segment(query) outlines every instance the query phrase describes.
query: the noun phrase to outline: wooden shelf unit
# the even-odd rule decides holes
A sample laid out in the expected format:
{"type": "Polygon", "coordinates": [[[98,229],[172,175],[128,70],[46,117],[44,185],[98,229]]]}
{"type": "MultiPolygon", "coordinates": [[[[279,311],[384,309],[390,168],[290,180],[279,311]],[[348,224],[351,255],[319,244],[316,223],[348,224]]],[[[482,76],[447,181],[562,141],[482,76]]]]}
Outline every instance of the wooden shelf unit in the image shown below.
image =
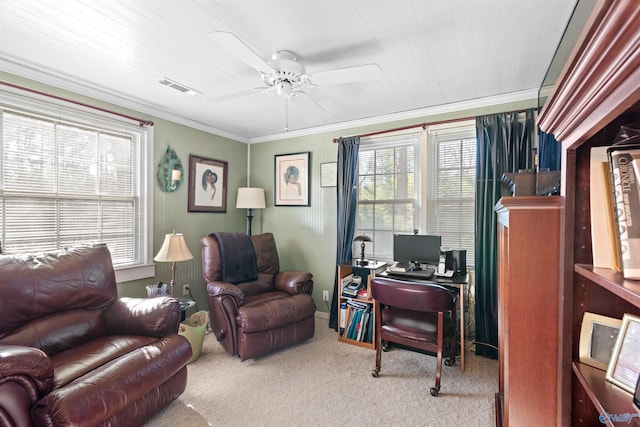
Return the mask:
{"type": "MultiPolygon", "coordinates": [[[[614,426],[607,419],[603,425],[599,418],[601,414],[635,414],[640,411],[632,404],[632,395],[605,380],[605,372],[579,362],[579,338],[584,312],[590,312],[620,319],[626,313],[640,315],[640,281],[625,280],[621,274],[608,269],[593,267],[590,215],[589,180],[590,147],[611,145],[622,124],[640,124],[640,5],[635,0],[599,0],[553,91],[540,115],[538,124],[543,131],[553,134],[562,144],[562,181],[561,196],[565,198],[560,239],[561,252],[559,297],[560,301],[560,381],[558,393],[559,426],[614,426]]],[[[629,425],[640,425],[640,419],[634,418],[629,425]]]]}
{"type": "Polygon", "coordinates": [[[388,264],[379,262],[372,261],[368,266],[361,266],[353,264],[338,265],[338,278],[339,282],[338,287],[338,298],[337,302],[338,308],[338,325],[341,325],[342,319],[342,315],[340,307],[341,303],[351,299],[355,301],[366,303],[371,306],[371,315],[373,315],[372,324],[374,329],[372,331],[372,342],[365,342],[349,339],[338,332],[338,341],[347,343],[370,349],[375,349],[375,345],[376,341],[375,336],[375,321],[377,314],[375,309],[375,305],[371,296],[371,278],[376,276],[376,270],[384,267],[388,264]],[[341,279],[351,273],[352,273],[354,268],[365,268],[370,273],[367,277],[367,298],[357,297],[350,298],[342,295],[342,286],[341,279]]]}
{"type": "Polygon", "coordinates": [[[496,425],[501,426],[553,426],[557,419],[558,359],[558,321],[559,241],[562,199],[558,196],[502,197],[495,208],[498,219],[498,310],[499,392],[496,397],[496,425]]]}

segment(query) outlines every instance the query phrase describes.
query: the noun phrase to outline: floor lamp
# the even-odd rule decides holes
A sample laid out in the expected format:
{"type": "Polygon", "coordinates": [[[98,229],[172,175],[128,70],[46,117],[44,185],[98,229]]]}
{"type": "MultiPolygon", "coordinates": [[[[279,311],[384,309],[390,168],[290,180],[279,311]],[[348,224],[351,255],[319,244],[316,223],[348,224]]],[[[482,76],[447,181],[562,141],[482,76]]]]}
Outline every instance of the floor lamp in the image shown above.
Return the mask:
{"type": "Polygon", "coordinates": [[[170,285],[170,296],[174,298],[176,262],[179,262],[189,260],[193,258],[182,233],[176,233],[174,229],[173,233],[166,234],[165,239],[162,246],[157,254],[154,258],[155,261],[162,262],[172,262],[172,275],[170,285]]]}
{"type": "Polygon", "coordinates": [[[248,209],[248,213],[247,217],[248,221],[248,235],[251,236],[252,232],[252,221],[253,217],[252,212],[253,209],[262,209],[266,207],[264,193],[264,189],[260,188],[242,187],[238,189],[236,208],[248,209]]]}

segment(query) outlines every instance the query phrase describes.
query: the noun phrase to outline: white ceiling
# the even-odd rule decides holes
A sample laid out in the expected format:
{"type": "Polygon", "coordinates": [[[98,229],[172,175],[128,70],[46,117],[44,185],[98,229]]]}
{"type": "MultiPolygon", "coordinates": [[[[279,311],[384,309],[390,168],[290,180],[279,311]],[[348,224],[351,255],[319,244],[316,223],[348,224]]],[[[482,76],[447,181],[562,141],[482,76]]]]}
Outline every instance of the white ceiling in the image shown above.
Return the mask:
{"type": "Polygon", "coordinates": [[[528,98],[535,97],[577,0],[250,0],[0,0],[0,70],[12,73],[245,142],[257,142],[339,125],[423,116],[425,109],[486,98],[528,98]],[[230,31],[267,62],[275,50],[291,50],[309,73],[373,63],[382,70],[378,80],[307,88],[305,92],[311,97],[299,96],[288,103],[274,91],[263,93],[250,90],[263,84],[259,73],[224,49],[208,35],[214,31],[230,31]],[[202,93],[193,97],[157,83],[166,77],[202,93]],[[288,121],[289,134],[282,134],[288,121]],[[242,92],[244,96],[224,98],[242,92]]]}

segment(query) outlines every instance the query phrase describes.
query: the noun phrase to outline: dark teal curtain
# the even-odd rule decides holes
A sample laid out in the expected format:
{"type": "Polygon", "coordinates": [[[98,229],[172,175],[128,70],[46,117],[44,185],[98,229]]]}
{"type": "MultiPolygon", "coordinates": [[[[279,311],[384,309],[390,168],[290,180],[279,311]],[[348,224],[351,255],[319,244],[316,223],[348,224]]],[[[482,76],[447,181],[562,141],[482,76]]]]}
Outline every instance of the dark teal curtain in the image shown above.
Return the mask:
{"type": "Polygon", "coordinates": [[[337,311],[338,289],[337,265],[352,261],[352,244],[356,221],[357,199],[358,156],[360,137],[356,137],[339,138],[338,143],[338,157],[337,212],[337,239],[336,268],[332,301],[329,322],[329,327],[338,331],[338,315],[337,311]]]}
{"type": "Polygon", "coordinates": [[[552,171],[561,169],[561,157],[562,149],[561,145],[552,134],[545,133],[541,130],[538,130],[538,151],[539,169],[542,171],[552,171]]]}
{"type": "Polygon", "coordinates": [[[498,359],[497,272],[497,222],[494,206],[503,195],[509,194],[501,183],[503,173],[516,172],[522,169],[533,169],[534,165],[533,145],[535,128],[533,109],[526,111],[524,120],[519,119],[519,112],[502,113],[476,117],[477,148],[476,169],[477,178],[476,189],[476,220],[475,269],[476,302],[475,306],[476,324],[476,354],[491,358],[498,359]]]}

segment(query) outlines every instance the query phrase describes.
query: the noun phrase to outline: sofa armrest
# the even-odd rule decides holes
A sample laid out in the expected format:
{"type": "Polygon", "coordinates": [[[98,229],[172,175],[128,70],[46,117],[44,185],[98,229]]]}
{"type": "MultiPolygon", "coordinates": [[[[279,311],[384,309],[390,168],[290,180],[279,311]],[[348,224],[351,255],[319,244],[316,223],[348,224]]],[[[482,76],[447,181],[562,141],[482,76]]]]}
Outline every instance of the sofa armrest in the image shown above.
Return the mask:
{"type": "Polygon", "coordinates": [[[275,277],[274,287],[277,290],[288,293],[292,295],[303,293],[311,295],[313,288],[312,274],[308,272],[289,270],[279,272],[275,277]]]}
{"type": "Polygon", "coordinates": [[[15,426],[27,426],[31,425],[29,412],[34,403],[53,389],[53,366],[51,360],[42,350],[32,347],[13,345],[0,345],[0,421],[4,420],[15,426]]]}
{"type": "Polygon", "coordinates": [[[179,302],[175,298],[167,297],[143,298],[132,298],[122,297],[105,311],[105,325],[109,335],[138,335],[155,337],[159,338],[171,333],[177,333],[181,317],[181,311],[179,302]]]}

